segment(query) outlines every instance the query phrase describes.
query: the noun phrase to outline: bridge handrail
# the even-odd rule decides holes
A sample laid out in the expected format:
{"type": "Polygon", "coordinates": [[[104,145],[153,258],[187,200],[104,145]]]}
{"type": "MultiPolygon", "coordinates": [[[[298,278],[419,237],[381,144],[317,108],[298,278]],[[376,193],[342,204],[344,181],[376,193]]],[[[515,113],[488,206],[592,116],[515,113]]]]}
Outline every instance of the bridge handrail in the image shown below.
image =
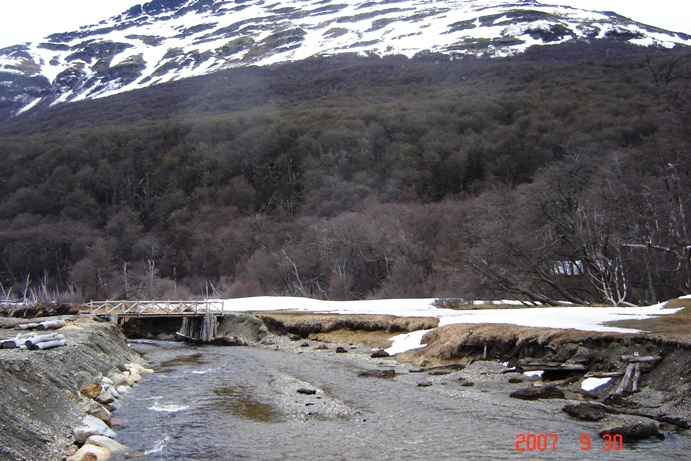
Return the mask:
{"type": "Polygon", "coordinates": [[[105,301],[90,301],[88,304],[90,313],[94,315],[111,315],[115,314],[120,315],[155,315],[190,314],[223,313],[223,301],[218,300],[188,301],[181,300],[175,301],[117,300],[107,300],[105,301]]]}

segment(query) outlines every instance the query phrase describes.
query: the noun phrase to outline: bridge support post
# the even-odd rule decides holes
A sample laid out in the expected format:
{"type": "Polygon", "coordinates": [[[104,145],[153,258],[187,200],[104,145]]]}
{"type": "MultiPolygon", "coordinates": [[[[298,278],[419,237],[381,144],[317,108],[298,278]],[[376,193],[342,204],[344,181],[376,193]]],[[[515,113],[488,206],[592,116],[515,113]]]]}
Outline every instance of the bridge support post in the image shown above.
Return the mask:
{"type": "Polygon", "coordinates": [[[187,317],[183,317],[181,330],[180,330],[177,335],[189,340],[210,343],[215,338],[217,330],[217,323],[216,318],[213,313],[207,313],[203,316],[187,317]]]}

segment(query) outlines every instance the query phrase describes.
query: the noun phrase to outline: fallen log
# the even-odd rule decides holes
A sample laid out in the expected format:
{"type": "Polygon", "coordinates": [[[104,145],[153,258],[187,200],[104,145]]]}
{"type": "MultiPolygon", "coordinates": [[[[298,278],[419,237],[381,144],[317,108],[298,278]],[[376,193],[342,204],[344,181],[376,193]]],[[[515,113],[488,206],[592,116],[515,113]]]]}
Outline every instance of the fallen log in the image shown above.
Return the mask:
{"type": "Polygon", "coordinates": [[[612,378],[619,377],[623,376],[624,372],[589,372],[584,375],[584,378],[612,378]]]}
{"type": "Polygon", "coordinates": [[[14,339],[15,341],[24,343],[23,342],[32,337],[33,337],[37,336],[37,333],[33,332],[31,333],[21,333],[16,335],[14,339]]]}
{"type": "Polygon", "coordinates": [[[662,356],[647,356],[641,357],[643,356],[632,355],[634,356],[621,356],[621,360],[630,363],[654,363],[662,360],[662,356]]]}
{"type": "Polygon", "coordinates": [[[1,348],[4,349],[14,349],[18,347],[16,342],[12,339],[8,340],[6,340],[2,341],[1,348]]]}
{"type": "Polygon", "coordinates": [[[64,320],[56,320],[52,321],[47,321],[39,323],[37,329],[38,330],[42,331],[43,330],[48,330],[61,328],[67,325],[67,322],[64,320]]]}
{"type": "Polygon", "coordinates": [[[634,368],[634,364],[629,363],[623,376],[619,384],[614,393],[614,395],[621,395],[629,386],[631,382],[633,375],[634,368]]]}
{"type": "Polygon", "coordinates": [[[17,325],[17,327],[15,328],[22,330],[30,330],[35,329],[37,328],[39,324],[37,323],[25,323],[27,324],[23,324],[17,325]]]}
{"type": "Polygon", "coordinates": [[[587,371],[588,367],[584,364],[560,362],[519,362],[517,368],[523,371],[536,371],[540,370],[551,371],[555,370],[564,371],[587,371]]]}
{"type": "Polygon", "coordinates": [[[574,376],[560,380],[543,383],[535,386],[535,387],[539,387],[546,388],[555,387],[566,384],[571,384],[581,379],[579,376],[574,376]]]}
{"type": "Polygon", "coordinates": [[[656,414],[632,409],[618,408],[596,402],[589,402],[575,405],[568,405],[563,408],[563,410],[570,414],[574,407],[587,405],[591,409],[599,409],[605,413],[644,417],[661,422],[668,423],[683,429],[691,428],[691,424],[686,420],[680,417],[670,416],[665,413],[660,413],[656,414]]]}
{"type": "Polygon", "coordinates": [[[64,340],[64,335],[56,333],[51,334],[29,337],[24,343],[27,347],[31,349],[34,345],[46,342],[54,341],[59,340],[64,340]]]}
{"type": "Polygon", "coordinates": [[[44,350],[67,345],[66,344],[66,341],[63,339],[59,340],[49,341],[42,342],[35,344],[30,347],[30,350],[44,350]]]}

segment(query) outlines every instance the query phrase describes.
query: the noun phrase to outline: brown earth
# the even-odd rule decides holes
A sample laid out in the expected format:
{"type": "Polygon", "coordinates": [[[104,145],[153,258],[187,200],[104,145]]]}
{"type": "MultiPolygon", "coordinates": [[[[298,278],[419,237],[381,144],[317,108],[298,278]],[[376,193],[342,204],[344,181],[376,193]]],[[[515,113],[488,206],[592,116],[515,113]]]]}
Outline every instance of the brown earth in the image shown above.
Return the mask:
{"type": "Polygon", "coordinates": [[[272,333],[297,335],[301,338],[334,343],[357,344],[374,348],[385,348],[390,346],[389,338],[397,334],[406,333],[413,331],[436,328],[440,319],[428,317],[397,317],[389,315],[356,315],[269,312],[256,314],[267,326],[272,333]]]}

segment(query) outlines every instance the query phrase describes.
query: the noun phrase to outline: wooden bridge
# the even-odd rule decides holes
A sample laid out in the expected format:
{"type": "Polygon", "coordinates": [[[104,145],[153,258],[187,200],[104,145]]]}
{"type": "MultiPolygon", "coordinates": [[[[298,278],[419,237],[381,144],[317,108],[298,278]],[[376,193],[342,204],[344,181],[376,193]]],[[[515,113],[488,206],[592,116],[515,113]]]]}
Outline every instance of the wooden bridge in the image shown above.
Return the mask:
{"type": "Polygon", "coordinates": [[[218,322],[217,317],[223,315],[223,301],[204,300],[202,301],[91,301],[88,305],[90,314],[108,318],[116,323],[133,318],[159,318],[163,317],[182,318],[181,330],[175,334],[182,339],[208,343],[214,340],[216,336],[218,322]]]}
{"type": "Polygon", "coordinates": [[[90,301],[88,304],[90,314],[101,316],[117,316],[118,318],[147,317],[190,317],[203,316],[207,314],[218,316],[223,315],[223,301],[204,300],[200,301],[108,301],[90,301]]]}

